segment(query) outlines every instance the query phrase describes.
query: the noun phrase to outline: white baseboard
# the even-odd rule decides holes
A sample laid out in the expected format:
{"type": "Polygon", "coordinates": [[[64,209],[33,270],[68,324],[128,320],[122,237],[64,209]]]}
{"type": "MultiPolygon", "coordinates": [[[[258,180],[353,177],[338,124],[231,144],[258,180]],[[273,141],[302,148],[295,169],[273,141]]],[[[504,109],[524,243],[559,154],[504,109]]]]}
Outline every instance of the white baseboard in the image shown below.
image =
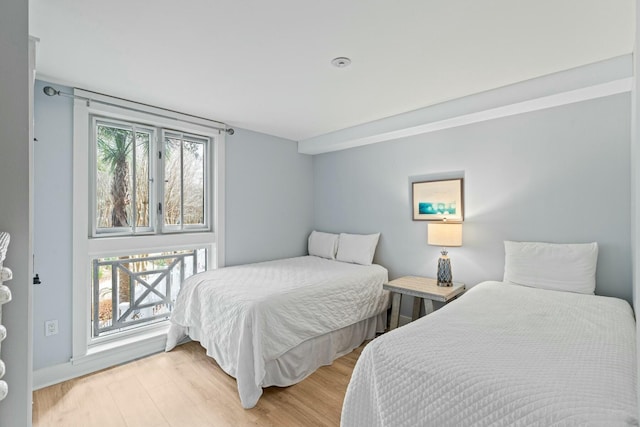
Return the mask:
{"type": "Polygon", "coordinates": [[[36,370],[33,373],[33,389],[35,390],[95,372],[104,369],[126,363],[159,352],[164,351],[166,343],[166,334],[160,334],[132,343],[128,343],[118,346],[112,346],[106,349],[92,352],[79,359],[73,359],[68,362],[36,370]]]}

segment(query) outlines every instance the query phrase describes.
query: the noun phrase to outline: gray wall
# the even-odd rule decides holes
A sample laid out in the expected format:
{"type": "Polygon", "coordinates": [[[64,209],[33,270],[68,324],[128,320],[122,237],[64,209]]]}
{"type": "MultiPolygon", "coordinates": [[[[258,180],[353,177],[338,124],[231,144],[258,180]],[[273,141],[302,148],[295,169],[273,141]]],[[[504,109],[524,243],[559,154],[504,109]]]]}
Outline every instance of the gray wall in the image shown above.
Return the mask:
{"type": "Polygon", "coordinates": [[[28,2],[21,0],[3,0],[0,5],[0,230],[11,233],[11,241],[5,265],[13,270],[14,279],[6,284],[12,289],[13,301],[3,307],[2,323],[7,326],[8,337],[2,344],[2,358],[6,364],[7,372],[4,378],[9,385],[9,396],[0,403],[0,426],[31,426],[31,383],[32,379],[31,334],[31,242],[29,214],[30,191],[29,186],[30,163],[29,156],[29,88],[30,84],[28,46],[28,2]]]}
{"type": "MultiPolygon", "coordinates": [[[[42,284],[33,288],[34,312],[33,316],[34,326],[33,344],[34,348],[34,369],[67,362],[71,356],[72,322],[72,191],[73,100],[69,98],[59,96],[51,97],[45,95],[42,88],[49,84],[36,80],[34,96],[35,135],[34,156],[34,271],[39,274],[42,284]],[[46,337],[44,332],[44,321],[58,319],[59,334],[46,337]]],[[[72,89],[55,84],[56,89],[71,93],[72,89]]]]}
{"type": "MultiPolygon", "coordinates": [[[[632,129],[631,170],[632,175],[631,184],[632,188],[631,197],[632,206],[631,215],[631,225],[633,280],[633,304],[635,313],[638,313],[639,305],[638,299],[640,294],[640,221],[640,212],[639,208],[640,194],[640,133],[639,131],[640,119],[639,113],[640,93],[638,86],[637,74],[640,66],[640,52],[639,48],[640,40],[640,0],[636,0],[636,13],[635,18],[636,26],[634,50],[633,54],[634,62],[634,73],[632,99],[632,104],[631,125],[632,129]]],[[[636,327],[637,378],[640,378],[640,327],[636,327]]],[[[637,394],[638,407],[640,407],[640,393],[637,394]]]]}
{"type": "MultiPolygon", "coordinates": [[[[226,264],[231,265],[306,254],[306,238],[312,227],[313,183],[312,156],[298,154],[296,142],[236,128],[235,135],[227,137],[226,152],[226,264]]],[[[34,237],[35,267],[42,280],[43,284],[34,288],[34,370],[67,362],[71,356],[71,310],[72,294],[71,271],[71,215],[72,209],[71,178],[73,102],[63,97],[47,97],[41,90],[48,83],[37,81],[35,97],[35,122],[37,142],[35,149],[35,233],[34,237]],[[59,335],[44,337],[44,322],[51,319],[59,319],[59,335]]],[[[54,85],[58,89],[69,92],[70,88],[54,85]]]]}
{"type": "Polygon", "coordinates": [[[297,153],[297,144],[291,141],[245,130],[237,129],[235,135],[227,138],[226,201],[227,205],[226,228],[226,264],[231,265],[303,255],[307,250],[306,239],[312,228],[313,208],[313,165],[312,156],[297,153]]]}
{"type": "MultiPolygon", "coordinates": [[[[618,95],[357,148],[314,156],[315,216],[314,227],[321,231],[382,232],[375,260],[389,269],[391,279],[408,274],[435,276],[439,248],[428,246],[426,242],[427,222],[411,221],[411,181],[463,176],[465,181],[465,220],[463,228],[463,247],[450,249],[455,280],[471,286],[485,280],[502,280],[504,264],[503,240],[563,242],[598,242],[600,246],[597,275],[597,293],[631,300],[630,209],[630,94],[618,95]]],[[[408,305],[403,303],[403,312],[408,314],[408,305]]]]}

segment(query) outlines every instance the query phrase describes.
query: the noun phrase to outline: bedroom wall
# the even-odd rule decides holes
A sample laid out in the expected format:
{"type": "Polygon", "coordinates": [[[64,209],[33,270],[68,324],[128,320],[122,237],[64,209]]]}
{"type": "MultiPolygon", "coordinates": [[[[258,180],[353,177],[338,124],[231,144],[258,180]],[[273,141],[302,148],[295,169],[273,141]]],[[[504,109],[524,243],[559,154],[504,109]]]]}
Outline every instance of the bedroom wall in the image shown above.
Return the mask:
{"type": "Polygon", "coordinates": [[[5,265],[13,270],[13,280],[6,283],[12,290],[13,300],[3,307],[2,322],[7,327],[8,335],[2,346],[2,358],[8,368],[4,378],[9,386],[9,394],[0,404],[0,426],[31,426],[31,268],[30,257],[31,252],[30,197],[29,89],[28,2],[21,0],[3,0],[0,5],[0,230],[11,233],[11,241],[5,265]]]}
{"type": "Polygon", "coordinates": [[[296,143],[289,140],[237,128],[233,136],[227,137],[226,201],[227,205],[226,228],[226,265],[232,265],[290,257],[306,254],[306,239],[312,228],[313,212],[313,163],[312,156],[298,153],[296,143]]]}
{"type": "MultiPolygon", "coordinates": [[[[632,263],[633,269],[633,303],[637,321],[637,313],[639,308],[640,288],[640,211],[638,205],[640,201],[640,131],[639,133],[640,119],[638,108],[640,104],[640,92],[638,89],[638,71],[640,68],[640,57],[639,53],[640,39],[640,0],[636,0],[635,16],[636,26],[634,49],[633,57],[634,61],[633,89],[632,94],[632,110],[631,119],[632,135],[631,164],[632,178],[631,182],[632,190],[631,196],[632,206],[631,214],[632,218],[631,222],[632,226],[632,249],[633,259],[632,263]]],[[[636,325],[636,343],[637,367],[636,376],[640,379],[640,330],[636,325]]],[[[640,408],[640,393],[637,394],[638,406],[640,408]]]]}
{"type": "MultiPolygon", "coordinates": [[[[630,94],[625,93],[607,97],[361,147],[314,156],[315,195],[314,208],[314,229],[333,232],[382,233],[375,260],[388,268],[391,279],[410,274],[434,277],[440,248],[428,246],[426,240],[427,222],[411,221],[411,181],[463,176],[465,181],[465,221],[463,229],[463,247],[451,249],[454,279],[471,286],[485,280],[499,280],[503,277],[504,259],[503,240],[526,240],[556,242],[598,242],[600,246],[597,275],[597,293],[631,300],[630,191],[630,94]]],[[[403,306],[403,314],[409,314],[408,300],[403,306]]]]}
{"type": "MultiPolygon", "coordinates": [[[[72,322],[72,191],[72,149],[73,127],[73,100],[65,97],[49,97],[43,93],[43,88],[50,84],[38,80],[35,85],[34,100],[35,136],[37,140],[34,144],[34,270],[39,276],[43,284],[33,286],[34,319],[34,369],[49,365],[67,362],[71,356],[72,322]],[[44,321],[57,319],[59,331],[58,335],[44,336],[44,321]]],[[[54,86],[65,93],[71,93],[73,89],[60,85],[54,86]]]]}
{"type": "MultiPolygon", "coordinates": [[[[306,253],[306,238],[312,227],[313,173],[311,156],[298,154],[296,142],[237,128],[235,135],[226,137],[226,229],[226,265],[302,255],[306,253]]],[[[70,99],[63,97],[47,97],[42,90],[47,82],[37,81],[35,92],[35,124],[37,141],[35,148],[35,228],[34,237],[35,267],[43,283],[34,287],[34,370],[68,362],[71,355],[71,308],[72,296],[71,267],[72,157],[73,105],[70,99]],[[44,337],[44,321],[58,318],[59,334],[44,337]]],[[[55,87],[69,93],[73,89],[56,84],[55,87]]]]}

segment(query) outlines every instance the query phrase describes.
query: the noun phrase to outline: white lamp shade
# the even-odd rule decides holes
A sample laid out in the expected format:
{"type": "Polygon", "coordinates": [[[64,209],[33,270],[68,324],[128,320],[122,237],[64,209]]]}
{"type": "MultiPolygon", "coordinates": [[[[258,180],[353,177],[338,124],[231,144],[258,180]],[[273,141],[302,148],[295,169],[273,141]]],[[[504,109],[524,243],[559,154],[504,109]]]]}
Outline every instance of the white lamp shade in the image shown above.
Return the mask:
{"type": "Polygon", "coordinates": [[[428,244],[431,245],[445,247],[449,247],[462,246],[462,223],[443,223],[428,223],[428,244]]]}

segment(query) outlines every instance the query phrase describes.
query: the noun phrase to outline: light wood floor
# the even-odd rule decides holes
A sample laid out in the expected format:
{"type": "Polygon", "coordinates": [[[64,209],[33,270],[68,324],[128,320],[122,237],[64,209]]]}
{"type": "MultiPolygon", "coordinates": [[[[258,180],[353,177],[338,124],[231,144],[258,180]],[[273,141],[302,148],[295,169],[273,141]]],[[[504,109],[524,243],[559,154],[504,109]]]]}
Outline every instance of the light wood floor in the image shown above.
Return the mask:
{"type": "Polygon", "coordinates": [[[254,409],[246,410],[240,406],[235,379],[225,374],[198,343],[192,342],[181,346],[168,353],[162,353],[35,391],[34,395],[33,418],[35,427],[167,427],[234,426],[338,426],[345,392],[355,364],[364,346],[337,360],[331,366],[323,367],[300,383],[286,388],[268,387],[254,409]]]}

